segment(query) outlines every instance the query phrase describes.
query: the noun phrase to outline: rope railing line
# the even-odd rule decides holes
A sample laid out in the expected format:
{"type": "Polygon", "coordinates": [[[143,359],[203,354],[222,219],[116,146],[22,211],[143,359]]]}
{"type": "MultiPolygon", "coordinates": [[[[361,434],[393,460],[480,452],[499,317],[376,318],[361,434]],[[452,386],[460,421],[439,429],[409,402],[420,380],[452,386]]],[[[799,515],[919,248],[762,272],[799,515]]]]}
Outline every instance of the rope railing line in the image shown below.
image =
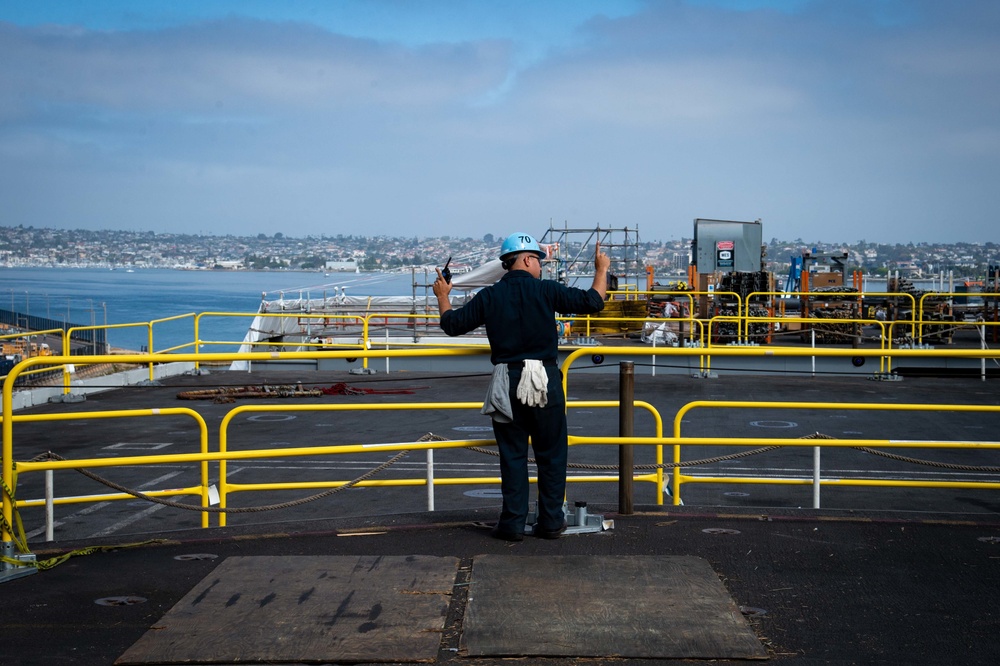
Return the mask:
{"type": "MultiPolygon", "coordinates": [[[[711,464],[748,457],[780,449],[780,446],[769,446],[746,451],[703,459],[668,463],[633,465],[634,470],[649,470],[683,468],[711,464]]],[[[944,463],[894,454],[868,447],[849,447],[854,450],[902,462],[962,471],[1000,473],[1000,467],[963,465],[944,463]]],[[[573,463],[567,463],[567,468],[601,471],[617,471],[620,466],[573,463]]],[[[498,457],[500,452],[478,447],[465,447],[469,450],[488,455],[498,457]]],[[[837,439],[834,437],[822,434],[817,432],[798,439],[837,439]]],[[[526,460],[531,464],[537,461],[530,457],[526,460]]]]}
{"type": "MultiPolygon", "coordinates": [[[[1000,473],[1000,467],[992,466],[981,466],[963,465],[933,461],[905,456],[891,453],[868,447],[850,447],[855,450],[897,461],[920,465],[936,467],[960,471],[1000,473]]],[[[802,439],[837,439],[831,436],[816,432],[814,434],[802,437],[802,439]]]]}
{"type": "MultiPolygon", "coordinates": [[[[410,451],[404,450],[385,462],[360,476],[339,486],[311,496],[282,503],[252,507],[207,507],[161,499],[117,483],[81,467],[76,471],[110,488],[143,500],[175,508],[200,512],[221,513],[253,513],[285,509],[310,503],[333,495],[367,480],[388,468],[406,456],[410,451]]],[[[68,460],[50,451],[35,458],[30,462],[40,462],[46,460],[68,460]]]]}
{"type": "MultiPolygon", "coordinates": [[[[781,448],[777,446],[771,446],[732,454],[699,460],[668,463],[633,465],[633,469],[640,470],[670,469],[678,467],[694,466],[746,457],[781,448]]],[[[601,471],[615,471],[619,470],[619,465],[603,465],[576,463],[567,463],[567,468],[601,471]]],[[[465,449],[485,454],[498,457],[500,452],[478,447],[467,447],[465,449]]],[[[526,459],[530,463],[537,462],[534,458],[530,457],[526,459]]]]}

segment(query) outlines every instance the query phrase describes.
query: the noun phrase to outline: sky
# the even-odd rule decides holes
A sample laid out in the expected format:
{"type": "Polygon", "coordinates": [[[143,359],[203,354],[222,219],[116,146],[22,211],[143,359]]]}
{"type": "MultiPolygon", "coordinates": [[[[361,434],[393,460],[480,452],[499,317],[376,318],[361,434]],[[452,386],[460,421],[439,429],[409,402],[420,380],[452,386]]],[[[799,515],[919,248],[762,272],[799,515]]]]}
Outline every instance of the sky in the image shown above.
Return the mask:
{"type": "Polygon", "coordinates": [[[937,243],[1000,242],[1000,3],[995,0],[410,0],[0,0],[0,224],[71,229],[106,229],[224,235],[472,237],[525,231],[540,236],[552,225],[577,229],[629,227],[645,241],[691,238],[695,218],[762,222],[764,239],[815,242],[937,243]]]}

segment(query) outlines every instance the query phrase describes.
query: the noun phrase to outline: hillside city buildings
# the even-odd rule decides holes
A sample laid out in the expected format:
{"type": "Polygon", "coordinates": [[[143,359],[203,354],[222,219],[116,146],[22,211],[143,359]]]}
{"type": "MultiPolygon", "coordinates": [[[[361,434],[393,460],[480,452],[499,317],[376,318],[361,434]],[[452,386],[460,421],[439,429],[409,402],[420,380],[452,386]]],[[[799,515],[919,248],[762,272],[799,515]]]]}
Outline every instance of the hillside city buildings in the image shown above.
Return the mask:
{"type": "MultiPolygon", "coordinates": [[[[281,234],[249,236],[213,236],[127,231],[66,230],[17,226],[0,228],[0,267],[74,267],[203,269],[228,270],[403,270],[411,267],[440,266],[450,256],[454,257],[452,267],[474,267],[493,257],[502,237],[489,234],[480,239],[449,237],[429,238],[343,235],[296,238],[281,234]]],[[[767,269],[776,273],[786,273],[791,259],[805,251],[822,254],[847,252],[846,268],[877,276],[897,271],[902,275],[918,277],[952,271],[957,275],[984,275],[988,266],[1000,263],[1000,242],[940,244],[912,243],[889,245],[861,241],[851,244],[813,243],[772,239],[765,243],[767,269]]],[[[684,274],[690,255],[691,238],[668,240],[647,240],[637,243],[643,264],[653,266],[658,274],[684,274]]]]}

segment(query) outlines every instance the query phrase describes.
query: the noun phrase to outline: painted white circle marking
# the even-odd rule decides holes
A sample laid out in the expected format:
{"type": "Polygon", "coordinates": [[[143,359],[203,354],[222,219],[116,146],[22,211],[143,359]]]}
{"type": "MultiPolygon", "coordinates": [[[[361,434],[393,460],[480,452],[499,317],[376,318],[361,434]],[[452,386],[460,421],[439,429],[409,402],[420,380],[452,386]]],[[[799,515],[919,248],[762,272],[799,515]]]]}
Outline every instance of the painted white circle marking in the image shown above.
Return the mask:
{"type": "Polygon", "coordinates": [[[291,420],[294,420],[297,416],[288,414],[257,414],[247,417],[247,420],[251,421],[272,422],[279,422],[291,420]]]}
{"type": "Polygon", "coordinates": [[[794,428],[798,426],[796,422],[775,420],[773,421],[754,421],[750,422],[750,426],[765,428],[794,428]]]}
{"type": "Polygon", "coordinates": [[[500,489],[494,489],[489,488],[485,489],[476,489],[463,492],[466,496],[479,498],[498,499],[502,498],[502,493],[500,489]]]}
{"type": "Polygon", "coordinates": [[[458,426],[458,427],[451,428],[456,431],[463,432],[492,432],[493,430],[491,426],[458,426]]]}

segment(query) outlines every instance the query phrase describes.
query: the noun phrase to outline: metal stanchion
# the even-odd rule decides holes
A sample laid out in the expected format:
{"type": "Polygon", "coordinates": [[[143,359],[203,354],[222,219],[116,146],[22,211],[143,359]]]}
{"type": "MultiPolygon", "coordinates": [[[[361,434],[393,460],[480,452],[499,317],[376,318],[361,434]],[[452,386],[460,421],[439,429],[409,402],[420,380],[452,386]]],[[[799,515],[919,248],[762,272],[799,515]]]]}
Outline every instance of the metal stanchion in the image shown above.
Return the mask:
{"type": "MultiPolygon", "coordinates": [[[[634,363],[630,361],[622,361],[620,365],[619,420],[619,436],[624,437],[632,437],[634,432],[634,363]]],[[[633,446],[629,444],[619,445],[619,505],[618,512],[623,515],[629,515],[633,514],[634,500],[633,467],[633,446]]]]}

